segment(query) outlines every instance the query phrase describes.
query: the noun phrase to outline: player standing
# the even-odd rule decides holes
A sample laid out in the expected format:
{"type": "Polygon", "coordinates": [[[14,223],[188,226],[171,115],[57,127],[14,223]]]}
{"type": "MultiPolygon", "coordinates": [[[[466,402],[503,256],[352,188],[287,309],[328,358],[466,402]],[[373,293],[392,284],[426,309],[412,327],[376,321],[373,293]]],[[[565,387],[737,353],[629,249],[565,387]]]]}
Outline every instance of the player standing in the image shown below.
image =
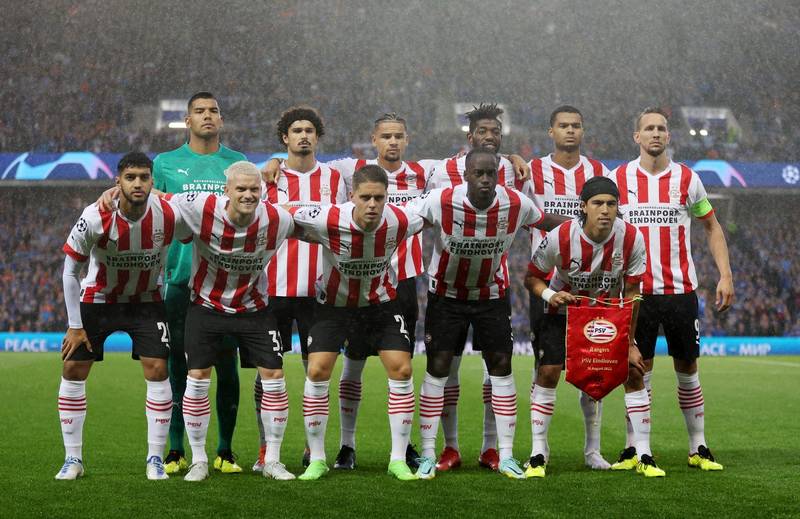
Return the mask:
{"type": "Polygon", "coordinates": [[[461,346],[468,327],[472,327],[490,377],[491,385],[490,401],[495,415],[501,474],[518,479],[524,478],[524,473],[513,456],[513,443],[516,420],[516,390],[511,370],[513,340],[510,320],[511,311],[506,292],[507,286],[503,259],[519,228],[526,225],[549,225],[544,215],[532,201],[517,191],[497,184],[498,163],[495,149],[474,148],[466,156],[465,184],[434,190],[424,197],[411,203],[409,209],[417,212],[436,232],[433,255],[428,269],[429,284],[428,303],[425,320],[425,339],[427,355],[427,369],[420,397],[420,421],[422,456],[417,474],[421,479],[431,479],[436,475],[435,443],[445,398],[445,386],[454,356],[461,346]]]}
{"type": "Polygon", "coordinates": [[[205,443],[210,417],[208,394],[212,367],[226,347],[222,340],[226,335],[236,338],[242,356],[257,367],[262,380],[261,416],[267,439],[266,457],[263,472],[265,477],[283,480],[295,479],[280,461],[280,448],[288,420],[288,399],[282,367],[281,341],[274,316],[267,310],[267,263],[279,246],[294,230],[293,218],[283,209],[261,201],[262,190],[260,173],[254,164],[239,160],[225,170],[226,183],[223,197],[208,193],[187,193],[171,196],[170,200],[180,212],[189,230],[194,245],[191,276],[192,304],[186,316],[186,359],[188,370],[186,389],[183,399],[183,413],[192,452],[192,464],[184,479],[188,481],[201,481],[209,476],[205,443]]]}
{"type": "MultiPolygon", "coordinates": [[[[386,113],[375,121],[371,138],[378,155],[377,159],[370,160],[346,158],[330,162],[331,166],[340,171],[349,185],[355,171],[366,165],[377,165],[384,169],[388,177],[387,203],[401,205],[422,194],[425,190],[431,167],[436,161],[427,160],[418,162],[404,161],[403,157],[409,141],[406,121],[395,113],[386,113]]],[[[340,449],[333,466],[337,469],[354,469],[356,464],[355,448],[357,416],[362,394],[362,375],[367,356],[353,358],[353,350],[345,350],[339,386],[340,434],[340,449]]],[[[417,233],[399,244],[391,263],[398,277],[397,302],[401,308],[410,337],[413,351],[416,341],[415,332],[419,313],[415,278],[423,273],[422,242],[422,233],[417,233]]],[[[406,463],[413,469],[417,469],[416,460],[419,456],[409,443],[406,453],[406,463]]]]}
{"type": "MultiPolygon", "coordinates": [[[[640,148],[640,158],[618,167],[613,174],[620,191],[620,208],[628,221],[641,231],[648,251],[647,268],[642,281],[642,301],[635,338],[646,364],[644,379],[648,393],[659,326],[663,327],[677,379],[678,402],[684,417],[689,437],[689,466],[709,470],[722,470],[723,466],[716,461],[707,446],[704,430],[704,400],[698,374],[699,336],[698,302],[696,292],[698,282],[691,254],[690,231],[692,215],[700,220],[720,276],[716,289],[716,309],[720,312],[727,310],[734,300],[734,291],[726,241],[702,182],[696,173],[685,165],[673,162],[667,152],[670,136],[666,114],[660,108],[647,108],[637,117],[633,138],[640,148]]],[[[628,417],[628,441],[613,469],[628,470],[635,465],[637,452],[630,433],[630,417],[628,417]]]]}
{"type": "MultiPolygon", "coordinates": [[[[341,174],[335,169],[317,161],[315,153],[319,140],[325,133],[324,124],[319,114],[312,108],[300,106],[290,108],[282,114],[277,124],[278,137],[287,150],[288,158],[282,165],[281,174],[274,183],[268,183],[267,196],[270,203],[293,207],[306,207],[317,208],[337,203],[344,203],[347,199],[347,189],[341,174]]],[[[307,364],[307,336],[313,321],[316,290],[315,284],[322,272],[322,248],[317,244],[304,242],[291,237],[280,245],[279,249],[267,266],[269,301],[268,309],[275,316],[280,333],[284,351],[291,351],[292,327],[296,323],[299,337],[304,368],[307,364]]],[[[260,471],[263,465],[266,446],[266,440],[260,417],[261,379],[257,375],[254,387],[256,412],[260,435],[260,448],[259,457],[253,467],[253,471],[260,471]]],[[[307,448],[303,456],[303,465],[307,467],[309,452],[307,448]]]]}
{"type": "Polygon", "coordinates": [[[148,433],[147,478],[153,480],[168,479],[162,460],[172,409],[172,393],[167,377],[167,361],[170,337],[165,310],[159,290],[161,266],[175,234],[176,218],[169,204],[150,194],[153,185],[151,160],[143,153],[127,153],[118,163],[116,183],[121,192],[118,207],[103,211],[95,204],[85,208],[62,249],[66,255],[63,273],[64,297],[70,326],[62,343],[63,368],[58,400],[59,415],[66,454],[65,462],[55,479],[72,480],[83,475],[82,434],[87,409],[85,383],[93,363],[103,361],[103,348],[106,338],[115,331],[124,331],[130,335],[133,343],[132,358],[141,360],[147,387],[145,411],[148,433]],[[88,259],[89,265],[87,276],[79,283],[78,275],[88,259]]]}
{"type": "MultiPolygon", "coordinates": [[[[245,160],[245,156],[222,145],[220,141],[220,132],[223,127],[223,121],[217,101],[210,92],[198,92],[189,99],[185,121],[189,134],[189,141],[173,151],[162,153],[155,157],[153,165],[155,188],[166,193],[222,193],[225,183],[224,170],[236,161],[245,160]]],[[[170,429],[170,450],[164,464],[168,473],[174,473],[187,468],[183,445],[184,427],[181,407],[187,375],[184,334],[186,314],[190,304],[189,280],[191,271],[192,246],[175,243],[169,253],[165,269],[164,300],[172,336],[169,363],[170,378],[174,404],[170,429]]],[[[239,402],[239,380],[236,362],[236,348],[229,348],[215,363],[217,378],[216,406],[219,424],[219,440],[214,468],[224,473],[236,473],[242,470],[235,461],[231,449],[239,402]]]]}
{"type": "Polygon", "coordinates": [[[303,234],[302,239],[322,244],[324,261],[323,275],[318,281],[315,321],[308,337],[309,360],[303,405],[307,441],[311,451],[310,463],[300,480],[316,480],[328,472],[324,445],[328,417],[330,376],[341,347],[344,343],[352,356],[357,358],[376,349],[387,372],[389,389],[388,410],[392,442],[388,473],[403,481],[417,479],[404,460],[412,425],[415,403],[411,364],[412,347],[402,310],[397,302],[397,276],[390,264],[396,248],[408,238],[422,229],[422,219],[386,203],[388,179],[384,170],[373,164],[357,170],[353,177],[352,203],[320,208],[302,208],[293,212],[298,235],[303,234]]]}
{"type": "MultiPolygon", "coordinates": [[[[550,116],[548,134],[553,142],[553,152],[541,158],[533,159],[530,163],[534,200],[543,211],[572,218],[581,214],[580,193],[586,181],[595,176],[607,176],[611,173],[603,164],[580,154],[580,147],[584,133],[583,116],[577,108],[567,105],[555,108],[550,116]]],[[[602,456],[600,447],[602,412],[602,402],[597,402],[584,392],[579,391],[579,402],[584,418],[585,432],[584,455],[586,466],[601,470],[610,469],[610,464],[602,456]]],[[[544,305],[540,299],[531,294],[529,309],[533,348],[534,352],[539,351],[538,343],[541,331],[541,323],[544,313],[544,305]]],[[[531,229],[531,252],[535,252],[545,235],[543,231],[531,229]]],[[[538,364],[535,362],[531,392],[531,402],[533,402],[533,392],[538,364]]],[[[531,412],[531,427],[534,428],[532,407],[531,412]]]]}
{"type": "MultiPolygon", "coordinates": [[[[549,456],[548,432],[555,406],[556,390],[566,356],[566,305],[577,301],[575,295],[596,298],[635,298],[640,294],[639,283],[645,270],[646,252],[643,238],[636,228],[618,218],[619,190],[611,179],[603,177],[589,178],[580,191],[580,218],[563,223],[546,235],[534,253],[526,280],[526,286],[535,297],[542,298],[549,306],[541,322],[540,336],[534,353],[539,360],[537,378],[531,395],[532,450],[526,471],[526,477],[544,477],[549,456]],[[555,269],[549,287],[546,280],[555,269]]],[[[650,407],[643,380],[644,364],[634,340],[639,302],[634,302],[629,344],[629,363],[631,367],[625,386],[625,404],[633,418],[636,446],[641,455],[636,471],[648,477],[664,477],[664,471],[657,467],[650,451],[650,407]]]]}
{"type": "MultiPolygon", "coordinates": [[[[458,441],[458,429],[457,406],[460,394],[459,372],[464,343],[467,337],[465,328],[463,337],[450,366],[450,371],[444,391],[444,404],[441,421],[446,445],[438,458],[437,471],[443,471],[461,466],[461,459],[458,441]]],[[[502,142],[502,124],[500,120],[503,110],[494,104],[481,104],[472,111],[465,114],[469,122],[467,142],[470,149],[485,148],[499,154],[502,142]]],[[[478,461],[480,466],[494,470],[498,469],[500,460],[498,455],[495,417],[492,410],[490,376],[484,364],[483,381],[483,391],[484,413],[482,445],[478,461]]],[[[454,187],[465,183],[466,156],[459,155],[440,162],[435,167],[428,186],[429,191],[436,188],[454,187]]],[[[516,166],[522,159],[514,154],[508,158],[499,156],[498,184],[530,194],[530,187],[526,180],[531,173],[526,164],[516,166]]],[[[505,258],[502,258],[502,270],[505,276],[508,271],[505,258]]],[[[474,349],[479,349],[478,345],[473,344],[474,349]]],[[[509,280],[506,275],[506,287],[509,280]]],[[[473,328],[473,343],[475,341],[473,328]]]]}

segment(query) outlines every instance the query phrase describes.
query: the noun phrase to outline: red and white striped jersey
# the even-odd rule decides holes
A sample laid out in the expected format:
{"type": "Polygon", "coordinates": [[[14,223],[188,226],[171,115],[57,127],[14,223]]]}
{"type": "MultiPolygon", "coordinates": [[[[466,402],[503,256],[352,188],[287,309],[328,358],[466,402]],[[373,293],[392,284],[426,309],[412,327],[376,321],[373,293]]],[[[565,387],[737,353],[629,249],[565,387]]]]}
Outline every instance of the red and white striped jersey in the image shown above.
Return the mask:
{"type": "MultiPolygon", "coordinates": [[[[466,167],[466,155],[464,155],[439,161],[433,169],[427,190],[431,191],[432,189],[454,187],[464,183],[464,174],[466,167]]],[[[511,189],[515,189],[522,192],[530,197],[532,192],[532,186],[529,180],[523,182],[516,178],[513,166],[507,158],[500,156],[498,171],[498,185],[503,185],[511,189]]]]}
{"type": "MultiPolygon", "coordinates": [[[[402,205],[425,192],[425,188],[431,171],[417,162],[409,162],[403,161],[400,168],[394,171],[386,171],[389,181],[387,203],[395,205],[402,205]]],[[[399,245],[396,253],[392,260],[392,266],[395,270],[400,281],[420,275],[424,270],[422,250],[422,233],[413,235],[399,245]]],[[[369,160],[346,158],[327,163],[340,170],[350,192],[352,188],[352,177],[355,171],[366,165],[377,165],[378,161],[374,159],[369,160]]]]}
{"type": "Polygon", "coordinates": [[[421,231],[424,222],[420,217],[408,211],[389,204],[385,206],[381,221],[374,232],[365,232],[355,222],[353,216],[354,204],[349,202],[344,204],[319,208],[301,208],[293,211],[295,223],[304,229],[306,239],[320,243],[323,247],[323,275],[317,282],[317,299],[320,303],[343,307],[360,307],[395,300],[398,280],[395,272],[389,264],[397,246],[412,235],[421,231]]]}
{"type": "MultiPolygon", "coordinates": [[[[321,207],[327,205],[346,202],[348,198],[346,185],[342,176],[337,170],[318,162],[312,170],[304,173],[283,167],[277,183],[269,184],[267,188],[267,198],[271,203],[299,207],[321,207]]],[[[315,293],[315,282],[321,275],[322,252],[319,245],[305,242],[292,238],[287,238],[267,266],[268,291],[270,296],[301,297],[313,297],[315,293]]]]}
{"type": "MultiPolygon", "coordinates": [[[[596,298],[614,298],[623,295],[624,282],[639,283],[645,271],[646,251],[643,237],[634,226],[617,217],[610,235],[602,242],[593,242],[583,231],[580,221],[575,219],[563,223],[548,233],[537,248],[528,269],[534,276],[544,279],[556,268],[548,286],[553,290],[596,298]]],[[[565,313],[567,309],[563,305],[558,308],[550,306],[550,313],[565,313]]]]}
{"type": "Polygon", "coordinates": [[[655,175],[648,174],[639,167],[639,159],[617,167],[612,176],[618,186],[620,193],[619,206],[624,218],[639,229],[643,236],[647,252],[647,269],[642,281],[642,294],[678,294],[693,292],[698,286],[697,277],[691,254],[690,231],[692,213],[699,218],[708,217],[714,212],[707,200],[707,193],[698,175],[687,166],[671,161],[665,170],[655,175]]]}
{"type": "MultiPolygon", "coordinates": [[[[553,161],[551,154],[530,161],[529,166],[531,170],[532,197],[539,208],[544,212],[554,214],[571,217],[578,216],[580,209],[580,195],[585,181],[594,176],[609,176],[610,172],[603,164],[596,160],[581,155],[578,163],[572,169],[566,169],[559,166],[553,161]]],[[[531,229],[531,252],[535,252],[539,243],[547,233],[543,230],[531,229]]]]}
{"type": "Polygon", "coordinates": [[[422,198],[413,201],[407,206],[435,227],[436,235],[432,257],[428,270],[429,290],[438,295],[464,300],[482,300],[503,298],[509,284],[506,254],[512,243],[516,233],[521,226],[538,224],[545,216],[531,200],[518,191],[499,185],[495,186],[495,200],[486,210],[476,209],[467,199],[467,184],[462,184],[453,188],[437,189],[422,198]]]}
{"type": "Polygon", "coordinates": [[[194,245],[193,250],[191,286],[193,302],[218,311],[230,314],[255,311],[266,308],[268,294],[267,285],[266,266],[281,244],[295,230],[291,215],[283,209],[266,202],[258,203],[253,223],[241,227],[232,223],[227,216],[226,207],[229,202],[228,197],[207,193],[189,192],[170,196],[170,200],[180,213],[190,232],[194,245]]]}
{"type": "Polygon", "coordinates": [[[86,208],[73,228],[63,248],[64,252],[80,263],[89,260],[88,273],[81,283],[81,303],[131,303],[161,301],[160,288],[160,272],[169,246],[176,234],[176,225],[180,225],[180,219],[168,202],[150,194],[144,216],[135,222],[127,219],[120,210],[102,211],[94,204],[86,208]]]}

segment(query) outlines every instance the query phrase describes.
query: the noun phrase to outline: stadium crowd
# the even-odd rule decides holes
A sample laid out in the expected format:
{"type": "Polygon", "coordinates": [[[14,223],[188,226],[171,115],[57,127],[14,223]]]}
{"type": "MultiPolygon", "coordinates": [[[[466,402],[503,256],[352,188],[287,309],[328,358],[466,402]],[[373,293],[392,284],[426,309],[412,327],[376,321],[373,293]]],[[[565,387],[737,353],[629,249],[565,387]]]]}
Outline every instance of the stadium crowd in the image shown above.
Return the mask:
{"type": "Polygon", "coordinates": [[[272,129],[279,111],[301,100],[318,108],[329,123],[321,152],[349,152],[354,143],[368,142],[369,121],[384,111],[401,111],[411,124],[411,155],[418,157],[444,157],[464,143],[456,128],[428,137],[435,127],[438,112],[454,102],[498,101],[506,104],[516,131],[509,137],[507,147],[519,150],[526,159],[541,155],[549,146],[545,121],[551,107],[566,101],[583,109],[588,129],[584,152],[602,159],[624,159],[632,153],[630,114],[656,100],[675,114],[680,106],[729,106],[741,124],[742,136],[722,133],[691,137],[686,128],[674,131],[674,143],[686,160],[708,157],[742,160],[793,160],[798,158],[800,95],[793,82],[798,74],[798,60],[780,61],[794,52],[776,52],[775,45],[790,45],[795,34],[778,7],[749,6],[739,15],[751,22],[744,24],[714,14],[728,9],[716,1],[703,4],[697,17],[651,16],[670,31],[655,31],[651,44],[663,47],[663,55],[680,63],[680,73],[669,63],[643,61],[620,26],[629,26],[643,10],[581,6],[597,10],[589,27],[561,7],[523,4],[493,11],[475,27],[478,36],[499,26],[515,38],[494,38],[493,45],[469,52],[474,31],[454,31],[443,41],[421,21],[445,20],[454,27],[472,27],[478,6],[415,1],[380,8],[344,0],[323,3],[307,1],[262,5],[235,2],[215,19],[215,30],[207,36],[202,66],[193,60],[197,14],[154,2],[144,2],[132,12],[120,1],[92,5],[69,1],[41,9],[43,2],[29,2],[7,15],[19,30],[0,32],[1,100],[5,108],[0,116],[0,151],[166,151],[181,143],[185,135],[173,129],[155,133],[153,121],[140,121],[139,108],[165,98],[183,99],[189,91],[208,90],[218,93],[227,123],[225,141],[235,149],[268,152],[278,148],[272,129]],[[738,54],[721,51],[711,63],[706,58],[711,48],[747,48],[749,71],[737,67],[738,54]],[[509,58],[517,48],[531,49],[529,63],[519,63],[509,58]],[[562,45],[559,34],[587,33],[576,45],[562,45]],[[155,34],[169,34],[174,45],[162,45],[155,34]],[[614,64],[595,61],[594,57],[616,55],[614,64]],[[341,59],[340,48],[360,49],[341,59]],[[708,18],[715,18],[715,30],[707,31],[708,18]],[[392,20],[394,24],[370,23],[374,19],[392,20]],[[537,30],[530,30],[531,20],[540,20],[537,30]],[[268,32],[259,24],[270,19],[268,32]],[[622,77],[627,88],[617,88],[622,77]],[[434,47],[438,52],[420,53],[434,47]]]}
{"type": "MultiPolygon", "coordinates": [[[[800,288],[792,281],[800,276],[800,263],[790,246],[800,240],[800,228],[780,216],[797,202],[795,196],[771,198],[749,195],[736,198],[736,211],[733,218],[728,215],[722,216],[722,223],[728,226],[728,241],[738,301],[730,311],[720,315],[712,311],[716,281],[716,269],[702,237],[702,228],[696,224],[693,254],[700,283],[698,291],[701,307],[701,335],[737,335],[741,336],[782,335],[800,336],[800,288]],[[751,217],[756,214],[762,215],[757,224],[751,217]],[[781,242],[774,240],[774,236],[782,236],[781,242]]],[[[4,289],[0,293],[0,331],[63,331],[67,325],[61,286],[63,255],[60,250],[71,227],[83,208],[98,196],[103,187],[73,187],[8,188],[7,202],[0,207],[0,278],[4,289]]],[[[528,263],[530,246],[525,236],[520,235],[514,243],[509,262],[512,279],[512,323],[516,339],[529,337],[528,294],[522,283],[528,263]]],[[[420,315],[424,315],[426,299],[425,281],[421,278],[418,282],[420,315]]],[[[416,338],[423,337],[423,322],[419,320],[416,338]]]]}

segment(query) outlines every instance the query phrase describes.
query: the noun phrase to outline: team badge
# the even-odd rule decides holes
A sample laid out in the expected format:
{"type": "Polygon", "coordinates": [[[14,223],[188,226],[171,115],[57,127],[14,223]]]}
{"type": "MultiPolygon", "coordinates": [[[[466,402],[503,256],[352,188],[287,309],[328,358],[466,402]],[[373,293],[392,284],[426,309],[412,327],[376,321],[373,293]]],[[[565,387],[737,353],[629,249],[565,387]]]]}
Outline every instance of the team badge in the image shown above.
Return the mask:
{"type": "Polygon", "coordinates": [[[416,174],[412,173],[412,174],[407,175],[407,182],[410,183],[415,183],[416,181],[416,174]]]}
{"type": "Polygon", "coordinates": [[[679,201],[681,194],[679,188],[675,187],[671,187],[669,191],[669,196],[672,202],[676,202],[679,201]]]}
{"type": "Polygon", "coordinates": [[[617,327],[611,321],[599,318],[589,321],[584,327],[583,332],[588,341],[598,344],[605,344],[610,342],[615,339],[618,333],[617,327]]]}
{"type": "Polygon", "coordinates": [[[328,197],[331,195],[331,191],[329,187],[326,185],[322,185],[320,189],[320,192],[323,197],[328,197]]]}
{"type": "Polygon", "coordinates": [[[153,240],[154,244],[160,244],[163,242],[164,236],[164,232],[161,230],[156,230],[153,234],[153,240]]]}
{"type": "Polygon", "coordinates": [[[498,219],[497,226],[498,230],[506,230],[508,226],[508,220],[507,216],[503,216],[498,219]]]}
{"type": "Polygon", "coordinates": [[[265,246],[267,242],[266,232],[263,232],[257,235],[257,245],[260,246],[265,246]]]}
{"type": "Polygon", "coordinates": [[[385,249],[388,251],[393,250],[397,247],[397,243],[396,238],[392,237],[388,237],[385,244],[385,249]]]}
{"type": "Polygon", "coordinates": [[[621,251],[615,251],[612,255],[612,265],[615,267],[621,267],[623,264],[623,259],[621,251]]]}

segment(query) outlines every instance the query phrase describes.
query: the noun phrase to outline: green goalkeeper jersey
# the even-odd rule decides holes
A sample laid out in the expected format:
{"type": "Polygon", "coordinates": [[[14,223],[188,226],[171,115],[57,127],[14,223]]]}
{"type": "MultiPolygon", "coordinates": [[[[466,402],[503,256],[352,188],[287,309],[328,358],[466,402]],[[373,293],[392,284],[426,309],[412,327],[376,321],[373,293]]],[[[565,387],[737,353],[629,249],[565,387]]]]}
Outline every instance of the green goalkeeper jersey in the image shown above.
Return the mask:
{"type": "MultiPolygon", "coordinates": [[[[155,157],[153,164],[154,187],[161,191],[171,193],[198,192],[211,192],[222,194],[225,183],[224,170],[232,163],[246,159],[245,155],[221,145],[216,153],[208,154],[199,154],[192,151],[187,143],[173,151],[162,153],[155,157]]],[[[165,267],[165,282],[174,285],[187,285],[191,275],[192,245],[174,241],[170,247],[165,267]]]]}

